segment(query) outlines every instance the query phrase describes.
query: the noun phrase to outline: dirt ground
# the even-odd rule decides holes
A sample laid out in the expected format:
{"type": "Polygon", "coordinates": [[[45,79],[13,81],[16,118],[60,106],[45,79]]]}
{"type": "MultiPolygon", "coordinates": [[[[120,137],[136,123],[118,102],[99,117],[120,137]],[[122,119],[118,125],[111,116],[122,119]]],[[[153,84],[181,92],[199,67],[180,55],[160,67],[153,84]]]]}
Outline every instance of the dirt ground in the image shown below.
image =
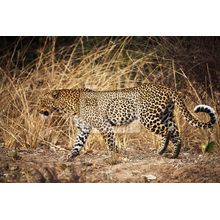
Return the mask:
{"type": "Polygon", "coordinates": [[[35,149],[29,148],[20,148],[16,151],[2,146],[0,148],[0,182],[8,183],[19,182],[62,182],[113,183],[128,183],[132,182],[149,183],[193,183],[220,182],[220,157],[212,153],[204,155],[196,152],[181,152],[177,159],[169,159],[163,156],[158,156],[154,150],[150,150],[131,149],[122,154],[110,154],[106,151],[95,150],[82,152],[78,157],[74,158],[72,162],[67,162],[66,158],[69,152],[68,150],[61,148],[53,148],[46,146],[41,146],[35,149]]]}

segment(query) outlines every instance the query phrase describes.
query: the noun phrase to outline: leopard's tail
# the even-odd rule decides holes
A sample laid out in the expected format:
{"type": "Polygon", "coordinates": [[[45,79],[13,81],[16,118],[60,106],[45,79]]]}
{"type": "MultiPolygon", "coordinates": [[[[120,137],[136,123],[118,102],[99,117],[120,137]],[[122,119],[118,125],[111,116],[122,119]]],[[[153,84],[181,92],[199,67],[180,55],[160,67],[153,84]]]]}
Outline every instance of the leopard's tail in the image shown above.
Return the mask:
{"type": "Polygon", "coordinates": [[[206,129],[211,128],[215,125],[217,121],[217,117],[216,113],[214,109],[207,105],[199,105],[194,108],[194,112],[196,113],[200,112],[204,112],[208,114],[210,117],[210,118],[209,122],[205,123],[202,122],[198,120],[188,111],[186,106],[181,98],[177,95],[176,96],[172,98],[174,102],[178,108],[178,109],[182,114],[185,120],[189,122],[189,124],[194,125],[192,126],[197,127],[202,129],[206,129]]]}
{"type": "MultiPolygon", "coordinates": [[[[210,121],[206,123],[198,122],[196,123],[196,127],[199,127],[203,129],[211,128],[215,125],[217,121],[217,117],[216,113],[214,109],[207,105],[199,105],[195,107],[194,110],[195,113],[202,112],[203,112],[207,113],[210,117],[210,121]]],[[[195,126],[194,123],[193,125],[195,126]]]]}

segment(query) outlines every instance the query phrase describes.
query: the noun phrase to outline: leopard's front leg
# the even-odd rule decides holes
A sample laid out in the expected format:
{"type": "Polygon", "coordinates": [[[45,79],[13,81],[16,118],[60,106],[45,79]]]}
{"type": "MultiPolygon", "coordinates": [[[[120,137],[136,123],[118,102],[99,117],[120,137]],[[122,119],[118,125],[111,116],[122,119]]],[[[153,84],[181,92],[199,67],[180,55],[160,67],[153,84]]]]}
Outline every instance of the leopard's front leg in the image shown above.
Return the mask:
{"type": "Polygon", "coordinates": [[[74,120],[76,126],[78,130],[77,133],[76,139],[70,154],[68,156],[68,161],[72,161],[70,160],[80,154],[80,152],[86,142],[87,139],[92,129],[91,125],[88,124],[83,120],[77,117],[75,117],[74,120]]]}
{"type": "Polygon", "coordinates": [[[107,149],[111,151],[118,152],[118,148],[115,142],[115,139],[114,132],[111,125],[107,122],[106,121],[104,122],[100,125],[96,127],[100,132],[107,145],[107,149]]]}

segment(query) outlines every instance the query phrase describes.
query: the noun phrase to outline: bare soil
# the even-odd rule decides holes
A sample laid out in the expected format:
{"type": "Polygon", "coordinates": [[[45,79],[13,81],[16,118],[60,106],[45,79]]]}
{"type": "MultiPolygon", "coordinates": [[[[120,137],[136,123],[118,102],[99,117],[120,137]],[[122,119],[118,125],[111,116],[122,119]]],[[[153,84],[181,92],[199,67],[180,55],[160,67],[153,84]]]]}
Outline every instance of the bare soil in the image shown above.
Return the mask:
{"type": "Polygon", "coordinates": [[[149,183],[193,183],[220,182],[220,157],[212,153],[204,155],[196,152],[182,152],[177,159],[171,159],[156,154],[155,150],[148,150],[132,149],[122,154],[109,153],[106,151],[97,150],[83,151],[78,157],[74,158],[71,163],[66,160],[69,150],[61,148],[53,148],[46,146],[41,146],[37,148],[18,148],[16,151],[2,146],[0,148],[0,182],[51,182],[62,182],[113,183],[128,183],[132,182],[149,183]]]}

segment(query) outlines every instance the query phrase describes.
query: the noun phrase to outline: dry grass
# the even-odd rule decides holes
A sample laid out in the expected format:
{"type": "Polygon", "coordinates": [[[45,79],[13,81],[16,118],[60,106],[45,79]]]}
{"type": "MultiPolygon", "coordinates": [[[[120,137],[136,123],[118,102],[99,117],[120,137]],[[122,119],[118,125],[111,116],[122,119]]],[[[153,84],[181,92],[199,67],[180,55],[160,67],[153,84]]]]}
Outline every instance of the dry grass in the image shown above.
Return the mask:
{"type": "MultiPolygon", "coordinates": [[[[78,38],[70,47],[64,47],[57,51],[55,46],[56,38],[48,38],[39,53],[39,58],[20,70],[12,58],[9,60],[7,66],[0,68],[0,77],[1,81],[0,94],[0,143],[4,143],[5,147],[16,148],[20,146],[34,148],[39,145],[48,145],[54,147],[61,146],[65,148],[70,148],[74,142],[76,130],[72,119],[67,116],[63,117],[56,113],[47,121],[43,121],[36,112],[36,107],[43,95],[51,89],[86,87],[95,90],[108,90],[132,87],[149,81],[153,81],[157,83],[166,85],[183,93],[187,106],[191,112],[196,105],[201,103],[209,105],[218,111],[218,100],[212,84],[213,79],[210,70],[209,65],[205,65],[208,75],[202,85],[197,82],[194,78],[186,74],[182,64],[177,57],[169,56],[169,52],[175,44],[171,42],[168,43],[167,38],[162,39],[154,38],[147,38],[142,42],[134,41],[133,37],[122,37],[124,38],[105,39],[95,46],[86,49],[87,38],[78,38]],[[51,43],[51,47],[47,46],[51,43]]],[[[219,119],[216,126],[212,129],[203,131],[193,127],[183,120],[182,116],[176,113],[176,121],[183,137],[183,147],[189,148],[200,147],[201,143],[207,143],[212,140],[216,143],[215,153],[219,153],[220,139],[219,119]]],[[[127,132],[125,135],[117,134],[117,140],[122,147],[129,147],[133,144],[143,149],[147,140],[152,140],[149,144],[153,147],[158,147],[160,138],[149,132],[145,128],[139,127],[134,128],[131,126],[140,126],[135,124],[130,125],[132,129],[141,130],[137,133],[127,132]],[[145,136],[149,136],[146,141],[145,136]]],[[[103,147],[103,141],[100,135],[95,132],[89,137],[84,150],[99,149],[103,147]]],[[[196,115],[203,120],[209,119],[202,115],[196,115]]],[[[192,64],[199,66],[201,62],[192,64]]]]}

